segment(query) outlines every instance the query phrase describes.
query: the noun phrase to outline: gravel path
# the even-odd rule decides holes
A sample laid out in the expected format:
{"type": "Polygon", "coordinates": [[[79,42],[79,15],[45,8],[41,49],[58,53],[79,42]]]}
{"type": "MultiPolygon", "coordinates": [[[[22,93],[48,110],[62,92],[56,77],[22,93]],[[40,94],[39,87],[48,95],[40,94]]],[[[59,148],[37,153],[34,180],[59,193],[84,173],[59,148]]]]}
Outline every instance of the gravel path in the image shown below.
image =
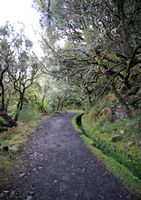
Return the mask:
{"type": "Polygon", "coordinates": [[[135,200],[135,197],[132,197],[119,181],[112,174],[108,172],[100,161],[90,153],[72,127],[70,120],[75,113],[69,113],[64,115],[52,116],[48,120],[43,122],[37,129],[35,133],[30,138],[21,155],[21,159],[10,176],[5,185],[1,186],[0,199],[7,200],[78,200],[135,200]]]}

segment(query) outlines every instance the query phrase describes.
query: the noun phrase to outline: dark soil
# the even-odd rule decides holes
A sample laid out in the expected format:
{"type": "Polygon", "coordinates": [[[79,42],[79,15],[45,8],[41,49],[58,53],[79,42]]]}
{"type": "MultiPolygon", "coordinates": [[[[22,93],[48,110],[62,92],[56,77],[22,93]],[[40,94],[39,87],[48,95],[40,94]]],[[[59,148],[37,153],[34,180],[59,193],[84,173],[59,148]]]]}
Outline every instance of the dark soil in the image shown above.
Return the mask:
{"type": "Polygon", "coordinates": [[[63,115],[53,116],[42,123],[31,137],[22,151],[20,160],[11,174],[4,184],[0,187],[0,199],[7,200],[77,200],[136,200],[136,198],[130,194],[117,178],[107,171],[101,161],[92,155],[82,142],[80,138],[73,129],[70,121],[74,113],[70,113],[63,115]]]}

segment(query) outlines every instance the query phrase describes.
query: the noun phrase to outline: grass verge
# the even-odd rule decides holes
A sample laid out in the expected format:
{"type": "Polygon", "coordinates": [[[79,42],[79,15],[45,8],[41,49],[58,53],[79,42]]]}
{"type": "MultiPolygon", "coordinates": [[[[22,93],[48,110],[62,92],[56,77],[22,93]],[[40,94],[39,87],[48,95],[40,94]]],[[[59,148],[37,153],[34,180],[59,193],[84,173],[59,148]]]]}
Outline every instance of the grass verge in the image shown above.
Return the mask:
{"type": "Polygon", "coordinates": [[[83,133],[83,132],[81,128],[80,127],[79,125],[78,127],[78,119],[82,116],[83,112],[80,112],[80,113],[74,116],[71,121],[73,126],[77,133],[79,133],[81,136],[83,133]]]}
{"type": "Polygon", "coordinates": [[[94,155],[98,157],[104,164],[107,169],[108,170],[121,180],[124,185],[128,188],[128,190],[134,193],[138,196],[141,195],[141,189],[140,191],[141,185],[141,180],[137,177],[127,168],[121,164],[111,157],[110,157],[105,154],[99,149],[94,146],[94,144],[93,140],[86,136],[82,130],[78,127],[77,122],[77,118],[80,114],[73,117],[72,122],[73,126],[75,129],[80,135],[80,136],[86,145],[91,151],[94,155]]]}
{"type": "Polygon", "coordinates": [[[141,182],[139,178],[133,175],[133,173],[125,167],[112,158],[107,156],[108,155],[103,154],[103,152],[95,147],[93,145],[93,141],[86,136],[85,135],[81,135],[81,139],[82,138],[84,142],[88,147],[94,155],[95,155],[103,162],[107,169],[111,172],[122,181],[125,186],[131,191],[137,195],[141,195],[141,189],[140,191],[141,186],[141,182]]]}
{"type": "Polygon", "coordinates": [[[107,118],[100,118],[96,120],[92,118],[91,120],[90,114],[93,116],[93,112],[88,114],[85,114],[82,118],[82,125],[85,132],[85,135],[89,138],[94,142],[94,146],[103,151],[103,153],[113,158],[121,164],[128,168],[133,174],[141,179],[141,155],[140,151],[141,145],[141,136],[139,132],[136,132],[136,127],[135,125],[137,120],[135,119],[137,118],[133,119],[120,120],[114,123],[108,123],[107,118]]]}
{"type": "Polygon", "coordinates": [[[4,179],[11,170],[15,163],[16,162],[17,154],[25,142],[28,138],[28,136],[32,134],[35,130],[36,128],[39,124],[42,119],[46,117],[41,116],[43,115],[39,113],[36,116],[36,118],[31,117],[28,121],[23,118],[21,118],[17,127],[14,127],[5,132],[2,132],[0,135],[0,181],[3,181],[4,179]]]}
{"type": "Polygon", "coordinates": [[[85,113],[84,112],[84,110],[80,109],[70,109],[65,111],[70,112],[75,112],[79,114],[85,113]]]}

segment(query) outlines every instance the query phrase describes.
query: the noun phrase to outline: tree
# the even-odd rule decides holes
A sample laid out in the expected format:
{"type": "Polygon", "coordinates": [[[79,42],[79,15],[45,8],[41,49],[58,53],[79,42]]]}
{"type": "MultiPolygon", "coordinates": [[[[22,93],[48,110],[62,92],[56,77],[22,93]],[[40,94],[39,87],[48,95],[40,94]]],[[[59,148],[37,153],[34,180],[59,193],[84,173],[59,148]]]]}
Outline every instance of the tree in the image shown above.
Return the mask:
{"type": "Polygon", "coordinates": [[[141,5],[139,1],[127,0],[120,1],[114,0],[95,0],[91,1],[79,0],[71,0],[35,1],[36,6],[42,15],[42,25],[45,30],[44,42],[47,47],[52,50],[52,59],[56,60],[56,65],[58,66],[56,74],[61,77],[69,77],[66,79],[71,81],[71,85],[74,80],[74,84],[79,83],[83,80],[85,88],[89,96],[91,96],[88,88],[92,88],[92,95],[97,99],[104,95],[106,91],[112,90],[120,101],[126,108],[128,116],[132,115],[130,107],[138,108],[138,105],[131,101],[136,95],[139,103],[140,95],[140,91],[139,87],[141,80],[140,70],[141,60],[141,45],[140,40],[141,34],[140,29],[141,25],[141,21],[139,17],[141,14],[141,5]],[[50,39],[45,37],[51,26],[53,31],[52,35],[57,35],[58,32],[58,40],[62,38],[66,38],[68,45],[61,49],[55,48],[55,44],[49,43],[50,39]],[[97,88],[99,88],[99,92],[97,92],[97,88]]]}
{"type": "Polygon", "coordinates": [[[20,53],[19,59],[16,68],[15,66],[8,71],[9,76],[11,81],[12,81],[14,89],[19,95],[19,97],[17,103],[17,108],[14,119],[17,121],[19,117],[20,111],[22,110],[24,101],[24,97],[27,90],[32,85],[34,81],[37,77],[38,67],[37,61],[31,57],[31,56],[27,54],[28,53],[24,51],[20,53]]]}
{"type": "Polygon", "coordinates": [[[0,128],[1,130],[5,130],[9,127],[16,126],[19,114],[19,110],[21,110],[23,106],[25,91],[32,85],[36,75],[38,71],[38,63],[34,56],[30,53],[32,46],[32,42],[28,39],[24,35],[23,31],[20,31],[19,33],[15,31],[13,26],[8,23],[4,26],[0,27],[0,128]],[[12,102],[14,98],[17,105],[17,109],[16,112],[15,117],[12,117],[9,113],[9,107],[12,102]]]}
{"type": "Polygon", "coordinates": [[[1,100],[0,105],[0,115],[2,118],[1,122],[0,123],[0,130],[6,130],[8,126],[9,127],[16,126],[17,124],[15,120],[7,113],[6,102],[5,103],[6,98],[6,94],[8,79],[8,73],[7,73],[11,65],[12,66],[14,64],[13,53],[13,49],[10,48],[10,43],[8,40],[10,36],[10,28],[12,28],[13,27],[9,27],[7,23],[5,26],[0,28],[0,96],[1,100]]]}

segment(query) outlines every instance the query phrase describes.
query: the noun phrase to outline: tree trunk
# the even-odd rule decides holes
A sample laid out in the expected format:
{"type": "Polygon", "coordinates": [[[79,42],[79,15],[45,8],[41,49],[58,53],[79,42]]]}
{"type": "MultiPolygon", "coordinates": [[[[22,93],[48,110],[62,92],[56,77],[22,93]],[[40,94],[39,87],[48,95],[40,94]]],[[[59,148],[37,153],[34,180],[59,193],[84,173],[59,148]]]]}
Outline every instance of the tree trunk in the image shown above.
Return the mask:
{"type": "Polygon", "coordinates": [[[11,100],[11,94],[9,94],[9,96],[5,104],[6,111],[8,109],[10,100],[11,100]]]}
{"type": "Polygon", "coordinates": [[[22,109],[23,108],[24,96],[25,91],[21,92],[20,91],[19,100],[17,106],[17,107],[14,119],[16,120],[14,121],[18,121],[18,120],[20,113],[20,112],[22,109]]]}
{"type": "Polygon", "coordinates": [[[125,107],[126,111],[127,117],[130,118],[132,117],[132,113],[130,108],[129,107],[129,106],[126,102],[125,100],[120,94],[117,90],[114,83],[112,83],[112,89],[120,103],[125,107]]]}
{"type": "Polygon", "coordinates": [[[4,110],[0,110],[0,116],[6,121],[7,125],[7,127],[10,127],[17,126],[17,122],[14,120],[16,119],[14,119],[4,110]]]}
{"type": "Polygon", "coordinates": [[[5,93],[4,86],[2,80],[0,80],[1,94],[1,102],[0,109],[4,110],[5,108],[5,93]]]}
{"type": "Polygon", "coordinates": [[[0,81],[1,93],[1,100],[0,111],[0,115],[4,120],[5,121],[3,124],[3,121],[0,125],[0,131],[6,131],[8,128],[9,127],[17,126],[17,121],[16,123],[15,119],[11,118],[13,117],[11,116],[7,113],[5,102],[5,92],[4,85],[2,81],[3,79],[2,80],[3,76],[0,81]]]}
{"type": "Polygon", "coordinates": [[[130,58],[132,53],[131,46],[130,48],[129,41],[129,23],[124,11],[124,8],[125,0],[116,0],[116,4],[118,12],[119,17],[120,17],[121,33],[123,45],[123,50],[125,55],[130,58]]]}

